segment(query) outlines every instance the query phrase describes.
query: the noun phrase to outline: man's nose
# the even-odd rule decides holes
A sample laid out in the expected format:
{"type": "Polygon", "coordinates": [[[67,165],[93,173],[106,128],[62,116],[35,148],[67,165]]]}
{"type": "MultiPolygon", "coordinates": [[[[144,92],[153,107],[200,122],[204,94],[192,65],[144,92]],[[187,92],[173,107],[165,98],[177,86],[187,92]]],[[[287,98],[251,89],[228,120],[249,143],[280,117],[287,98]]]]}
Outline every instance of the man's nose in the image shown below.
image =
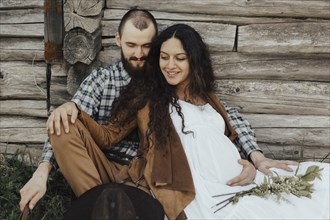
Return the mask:
{"type": "Polygon", "coordinates": [[[140,58],[144,56],[144,52],[142,47],[139,46],[136,48],[135,55],[137,58],[140,58]]]}

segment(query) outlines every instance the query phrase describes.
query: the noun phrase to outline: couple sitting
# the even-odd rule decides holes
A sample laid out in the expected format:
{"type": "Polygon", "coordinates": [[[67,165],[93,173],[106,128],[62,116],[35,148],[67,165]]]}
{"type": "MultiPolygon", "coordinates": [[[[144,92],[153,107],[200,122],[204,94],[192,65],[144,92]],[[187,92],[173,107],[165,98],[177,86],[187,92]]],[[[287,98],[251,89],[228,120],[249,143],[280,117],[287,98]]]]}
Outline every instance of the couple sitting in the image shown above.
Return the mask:
{"type": "MultiPolygon", "coordinates": [[[[85,210],[87,220],[91,216],[103,218],[108,215],[110,219],[133,218],[137,216],[141,219],[163,219],[165,214],[168,219],[275,219],[290,219],[329,218],[329,164],[313,163],[323,168],[322,181],[314,180],[315,191],[310,199],[298,198],[288,194],[289,203],[277,203],[271,199],[267,200],[256,197],[245,197],[236,205],[230,205],[218,212],[214,212],[213,206],[223,199],[214,195],[231,193],[251,188],[253,181],[260,183],[271,167],[284,168],[275,171],[283,175],[292,175],[291,171],[297,168],[296,163],[288,161],[274,161],[264,157],[258,149],[241,145],[243,150],[248,155],[255,165],[246,160],[241,160],[239,152],[233,142],[237,144],[244,143],[245,138],[233,128],[233,120],[214,93],[214,75],[208,50],[200,35],[188,25],[179,24],[168,27],[152,41],[157,31],[156,23],[149,20],[142,22],[131,17],[126,14],[121,23],[117,40],[122,49],[123,67],[130,75],[121,75],[116,71],[118,77],[127,82],[116,86],[121,89],[120,94],[108,94],[117,97],[113,103],[98,103],[112,110],[107,125],[100,125],[90,116],[94,110],[82,107],[91,100],[67,103],[52,113],[48,121],[50,142],[60,169],[75,193],[79,197],[67,214],[67,218],[75,216],[75,211],[93,200],[93,205],[85,210]],[[139,140],[139,146],[134,150],[133,159],[128,163],[114,159],[111,150],[135,149],[129,146],[139,140]],[[122,139],[127,138],[124,147],[116,146],[122,139]],[[139,55],[131,55],[137,46],[139,55]],[[123,208],[132,211],[124,214],[123,208]],[[132,34],[137,37],[130,42],[132,34]],[[256,172],[255,166],[263,172],[256,172]],[[109,182],[118,184],[102,185],[109,182]],[[101,213],[106,209],[110,212],[101,213]],[[67,114],[71,115],[68,120],[67,114]],[[151,39],[146,41],[140,39],[151,39]]],[[[34,180],[32,178],[21,191],[21,207],[38,199],[28,193],[34,180]]],[[[85,80],[83,84],[89,88],[91,96],[97,96],[105,80],[99,77],[93,86],[86,83],[93,81],[85,80]]],[[[304,172],[312,163],[300,163],[299,172],[304,172]]],[[[115,85],[117,79],[115,74],[112,79],[115,85]]],[[[103,73],[101,69],[95,73],[103,73]]],[[[78,92],[74,98],[82,94],[78,92]]],[[[99,111],[106,110],[100,107],[99,111]]],[[[46,170],[51,170],[49,165],[46,170]]]]}

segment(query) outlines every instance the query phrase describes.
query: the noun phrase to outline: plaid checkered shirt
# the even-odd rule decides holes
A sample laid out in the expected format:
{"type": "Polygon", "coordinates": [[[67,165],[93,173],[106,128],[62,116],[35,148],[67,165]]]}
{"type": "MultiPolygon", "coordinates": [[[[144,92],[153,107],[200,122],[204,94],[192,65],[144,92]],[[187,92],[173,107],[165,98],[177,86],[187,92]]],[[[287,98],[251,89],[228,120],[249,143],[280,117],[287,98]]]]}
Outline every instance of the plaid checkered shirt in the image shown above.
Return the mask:
{"type": "MultiPolygon", "coordinates": [[[[116,97],[118,97],[122,88],[128,84],[131,78],[124,69],[121,61],[120,61],[102,68],[102,67],[95,70],[83,81],[78,90],[73,97],[72,100],[91,116],[94,120],[100,124],[107,124],[112,104],[116,97]]],[[[238,136],[234,141],[240,152],[247,158],[251,151],[260,150],[256,142],[256,136],[249,122],[240,115],[235,108],[228,107],[225,102],[224,104],[229,116],[229,121],[238,134],[238,136]]],[[[124,140],[119,143],[111,147],[111,149],[106,151],[105,153],[108,158],[114,159],[118,159],[121,161],[129,161],[137,154],[138,142],[126,140],[124,140]]],[[[55,170],[58,168],[51,145],[48,140],[46,140],[40,162],[47,162],[51,163],[55,170]]]]}

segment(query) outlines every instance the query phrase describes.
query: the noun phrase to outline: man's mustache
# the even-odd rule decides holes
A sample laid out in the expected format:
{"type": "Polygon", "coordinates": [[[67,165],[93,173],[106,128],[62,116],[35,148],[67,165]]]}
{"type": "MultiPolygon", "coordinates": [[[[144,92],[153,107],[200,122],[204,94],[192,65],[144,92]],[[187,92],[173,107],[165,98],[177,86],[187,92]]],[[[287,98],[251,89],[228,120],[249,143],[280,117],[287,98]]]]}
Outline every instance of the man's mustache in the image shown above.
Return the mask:
{"type": "Polygon", "coordinates": [[[134,56],[132,57],[131,58],[130,56],[129,61],[145,61],[147,57],[146,56],[140,57],[142,58],[138,58],[134,56]]]}

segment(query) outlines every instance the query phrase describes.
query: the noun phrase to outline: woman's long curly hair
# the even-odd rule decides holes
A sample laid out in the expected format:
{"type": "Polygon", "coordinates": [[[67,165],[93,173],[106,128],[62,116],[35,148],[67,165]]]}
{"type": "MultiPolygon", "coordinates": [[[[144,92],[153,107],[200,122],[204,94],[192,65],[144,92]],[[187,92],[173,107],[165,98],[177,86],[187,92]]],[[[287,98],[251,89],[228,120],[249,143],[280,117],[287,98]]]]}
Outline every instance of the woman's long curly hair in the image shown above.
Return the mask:
{"type": "Polygon", "coordinates": [[[182,119],[182,130],[185,134],[184,117],[182,113],[180,105],[178,103],[178,97],[176,91],[176,86],[169,85],[163,75],[159,65],[160,51],[162,44],[169,39],[174,37],[180,41],[187,55],[189,63],[189,84],[186,92],[191,97],[199,97],[207,102],[207,93],[214,91],[214,83],[215,79],[209,52],[207,46],[198,32],[191,27],[185,24],[177,24],[164,29],[152,44],[145,67],[146,72],[132,79],[130,83],[122,92],[119,99],[115,100],[111,115],[112,121],[116,121],[121,112],[129,110],[127,117],[119,123],[123,125],[134,119],[138,110],[142,108],[148,103],[150,107],[149,120],[149,128],[147,132],[148,142],[150,145],[150,139],[152,133],[155,137],[155,146],[161,149],[163,145],[167,143],[169,139],[169,133],[171,126],[170,110],[169,106],[172,105],[176,110],[182,119]]]}

